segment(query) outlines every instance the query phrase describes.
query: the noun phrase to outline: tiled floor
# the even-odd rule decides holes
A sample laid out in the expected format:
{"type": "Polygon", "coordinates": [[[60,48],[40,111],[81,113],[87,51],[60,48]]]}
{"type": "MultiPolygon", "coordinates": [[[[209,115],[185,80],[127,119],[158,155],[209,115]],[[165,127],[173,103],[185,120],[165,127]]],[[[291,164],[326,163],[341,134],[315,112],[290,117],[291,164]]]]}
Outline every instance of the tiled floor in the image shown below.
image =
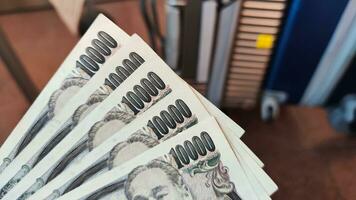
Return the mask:
{"type": "MultiPolygon", "coordinates": [[[[280,189],[272,198],[284,200],[289,199],[332,200],[337,199],[356,200],[356,139],[337,133],[329,126],[325,112],[320,109],[295,107],[283,107],[279,119],[271,123],[265,123],[261,122],[258,111],[250,111],[230,110],[229,114],[247,131],[243,139],[248,145],[265,163],[265,169],[276,182],[280,189]]],[[[77,41],[77,37],[71,35],[53,11],[39,11],[37,12],[0,16],[0,23],[29,74],[34,81],[38,89],[42,89],[51,76],[77,41]]],[[[0,143],[2,143],[27,109],[29,105],[8,73],[4,65],[0,61],[0,143]]],[[[147,40],[147,36],[140,13],[137,1],[122,1],[121,3],[105,4],[99,6],[104,10],[108,11],[122,28],[130,34],[137,33],[147,40]]]]}
{"type": "Polygon", "coordinates": [[[356,199],[356,138],[344,135],[333,130],[328,123],[326,114],[321,108],[308,108],[287,106],[282,108],[280,117],[276,121],[269,123],[262,123],[259,117],[259,113],[255,110],[247,111],[232,110],[228,111],[231,117],[243,127],[246,129],[246,133],[243,137],[243,141],[257,154],[265,164],[265,169],[268,173],[275,181],[279,187],[279,191],[273,195],[273,199],[306,200],[328,200],[343,199],[352,200],[356,199]]]}

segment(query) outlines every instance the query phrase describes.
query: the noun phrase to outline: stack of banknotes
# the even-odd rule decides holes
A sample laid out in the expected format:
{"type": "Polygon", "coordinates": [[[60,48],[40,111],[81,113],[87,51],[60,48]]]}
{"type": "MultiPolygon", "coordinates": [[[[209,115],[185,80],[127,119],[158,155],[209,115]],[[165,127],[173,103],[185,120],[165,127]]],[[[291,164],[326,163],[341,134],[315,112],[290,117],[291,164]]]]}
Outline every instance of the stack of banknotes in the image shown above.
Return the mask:
{"type": "Polygon", "coordinates": [[[27,199],[35,200],[44,199],[119,199],[140,200],[159,199],[176,200],[197,199],[201,200],[228,199],[269,199],[278,187],[262,168],[263,164],[240,139],[245,131],[174,73],[156,53],[137,35],[128,35],[103,15],[99,15],[71,52],[1,147],[0,152],[0,200],[27,199]]]}

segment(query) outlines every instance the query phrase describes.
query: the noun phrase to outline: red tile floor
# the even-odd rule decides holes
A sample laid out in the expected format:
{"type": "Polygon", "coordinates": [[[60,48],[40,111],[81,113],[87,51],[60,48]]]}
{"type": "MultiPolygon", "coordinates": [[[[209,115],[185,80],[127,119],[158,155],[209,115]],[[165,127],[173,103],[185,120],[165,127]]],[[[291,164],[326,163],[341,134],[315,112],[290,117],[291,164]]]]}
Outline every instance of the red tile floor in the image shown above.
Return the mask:
{"type": "MultiPolygon", "coordinates": [[[[280,117],[272,123],[264,123],[260,120],[258,111],[228,110],[229,115],[246,130],[243,140],[261,159],[265,164],[265,169],[276,182],[279,187],[279,191],[272,198],[284,200],[289,199],[331,200],[338,199],[352,200],[356,199],[356,138],[348,137],[333,130],[328,124],[326,114],[322,109],[314,108],[307,108],[287,106],[282,108],[280,117]]],[[[79,38],[71,35],[55,13],[51,10],[33,12],[0,16],[0,25],[4,30],[15,50],[38,89],[41,90],[79,38]]],[[[0,144],[3,142],[24,113],[30,104],[25,98],[9,74],[1,60],[0,61],[0,144]]],[[[100,8],[110,13],[117,24],[130,34],[137,33],[147,40],[147,36],[139,10],[138,1],[123,1],[119,3],[100,4],[100,8]]],[[[162,5],[159,13],[163,13],[162,5]]]]}

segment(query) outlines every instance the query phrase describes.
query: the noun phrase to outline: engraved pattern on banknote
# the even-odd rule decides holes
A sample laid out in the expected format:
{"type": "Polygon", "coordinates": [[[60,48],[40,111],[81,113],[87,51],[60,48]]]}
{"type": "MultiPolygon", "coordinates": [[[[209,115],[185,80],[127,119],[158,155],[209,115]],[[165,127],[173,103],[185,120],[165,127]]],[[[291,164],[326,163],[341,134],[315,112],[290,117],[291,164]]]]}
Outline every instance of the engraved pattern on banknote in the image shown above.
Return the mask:
{"type": "Polygon", "coordinates": [[[174,104],[170,104],[167,108],[159,112],[159,116],[153,116],[151,120],[149,120],[146,126],[132,134],[129,138],[113,147],[109,154],[108,158],[102,159],[91,167],[83,172],[71,183],[67,185],[64,189],[62,187],[63,194],[77,187],[85,181],[92,178],[100,172],[109,170],[138,155],[160,143],[160,140],[164,141],[172,137],[198,123],[198,120],[196,116],[182,99],[177,99],[174,104]],[[157,126],[160,126],[160,132],[155,134],[153,129],[158,130],[157,126]],[[156,134],[164,134],[165,138],[160,136],[156,134]],[[155,126],[152,128],[148,125],[155,126]]]}
{"type": "Polygon", "coordinates": [[[103,188],[99,189],[86,198],[86,200],[112,198],[133,200],[140,199],[152,199],[187,200],[198,199],[204,200],[209,199],[236,200],[240,199],[236,193],[234,184],[230,180],[228,173],[228,168],[224,166],[220,159],[220,152],[216,150],[212,140],[207,132],[202,132],[200,137],[194,136],[191,140],[187,140],[180,144],[176,145],[173,149],[175,153],[171,150],[169,154],[153,160],[146,164],[135,167],[128,175],[120,179],[116,182],[103,188]]]}
{"type": "Polygon", "coordinates": [[[105,135],[108,132],[112,132],[104,139],[100,138],[101,142],[118,130],[119,130],[127,124],[128,124],[136,118],[136,116],[131,112],[127,112],[123,111],[116,107],[115,106],[112,110],[107,113],[103,120],[96,122],[91,128],[88,133],[88,139],[87,141],[89,150],[91,151],[96,146],[100,144],[101,143],[98,143],[94,144],[95,138],[97,138],[101,136],[102,135],[98,135],[101,128],[102,128],[106,125],[111,122],[111,127],[112,125],[111,131],[105,130],[106,131],[105,135]],[[116,123],[115,125],[112,123],[116,123]]]}
{"type": "Polygon", "coordinates": [[[0,191],[0,199],[4,197],[20,180],[30,171],[30,167],[26,165],[24,165],[18,173],[8,182],[6,184],[0,191]]]}
{"type": "Polygon", "coordinates": [[[48,154],[64,137],[70,133],[70,132],[79,122],[82,119],[101,102],[109,95],[107,94],[102,94],[101,92],[97,92],[92,95],[91,95],[86,103],[78,107],[68,122],[66,122],[64,126],[56,133],[54,138],[45,146],[41,152],[37,157],[33,165],[34,166],[48,154]]]}

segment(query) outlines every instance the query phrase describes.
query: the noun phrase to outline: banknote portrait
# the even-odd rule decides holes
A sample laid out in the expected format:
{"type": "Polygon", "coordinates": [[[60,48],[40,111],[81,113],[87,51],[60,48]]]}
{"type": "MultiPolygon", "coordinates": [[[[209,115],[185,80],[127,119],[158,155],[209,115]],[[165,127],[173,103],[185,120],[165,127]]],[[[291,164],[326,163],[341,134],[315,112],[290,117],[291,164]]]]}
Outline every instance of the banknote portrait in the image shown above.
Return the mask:
{"type": "Polygon", "coordinates": [[[77,108],[72,116],[72,121],[74,125],[76,125],[83,119],[103,101],[109,96],[109,93],[105,93],[100,91],[97,91],[91,95],[88,99],[85,104],[82,105],[77,108]]]}
{"type": "Polygon", "coordinates": [[[15,156],[17,156],[27,145],[37,134],[47,123],[49,121],[61,110],[69,99],[82,87],[88,82],[88,80],[80,77],[72,77],[64,80],[61,87],[53,92],[47,104],[47,108],[27,132],[24,138],[17,149],[15,156]]]}
{"type": "Polygon", "coordinates": [[[92,126],[87,134],[87,139],[78,144],[74,149],[67,154],[64,158],[51,173],[48,178],[47,182],[54,178],[60,173],[77,158],[80,154],[84,154],[88,153],[88,149],[90,152],[94,147],[99,145],[117,131],[119,130],[134,119],[135,119],[135,116],[129,113],[122,111],[115,107],[107,113],[103,119],[97,122],[92,126]]]}
{"type": "Polygon", "coordinates": [[[164,161],[156,159],[145,165],[137,167],[133,170],[129,174],[125,184],[125,194],[128,200],[143,200],[147,199],[164,200],[190,200],[194,199],[191,193],[189,187],[185,183],[182,177],[177,169],[170,164],[164,161]]]}
{"type": "Polygon", "coordinates": [[[119,165],[127,161],[153,147],[159,144],[159,142],[157,139],[145,134],[138,132],[129,137],[127,140],[119,143],[111,150],[110,155],[108,161],[108,165],[109,169],[110,169],[119,165]]]}
{"type": "Polygon", "coordinates": [[[86,103],[78,107],[73,114],[66,124],[59,129],[55,136],[43,149],[35,161],[33,165],[34,166],[40,161],[69,133],[76,125],[98,105],[108,96],[108,94],[100,93],[101,92],[97,92],[93,94],[92,94],[86,102],[86,103]]]}
{"type": "Polygon", "coordinates": [[[234,190],[234,184],[229,180],[228,171],[220,161],[215,162],[217,158],[215,156],[210,159],[199,162],[183,170],[178,170],[176,167],[169,163],[160,159],[156,159],[143,166],[138,166],[129,173],[125,182],[124,191],[125,195],[128,200],[163,199],[176,200],[180,199],[185,200],[191,199],[202,200],[210,199],[213,200],[238,200],[240,199],[234,190]]]}
{"type": "Polygon", "coordinates": [[[72,77],[64,80],[61,87],[54,92],[51,96],[48,107],[53,113],[53,115],[57,114],[64,106],[68,101],[68,100],[76,94],[88,81],[89,80],[81,77],[72,77]]]}
{"type": "Polygon", "coordinates": [[[99,145],[108,138],[116,132],[135,119],[137,117],[132,113],[123,111],[116,107],[115,107],[110,111],[109,111],[103,119],[95,123],[91,128],[88,133],[88,144],[89,150],[91,150],[95,147],[99,145]]]}

